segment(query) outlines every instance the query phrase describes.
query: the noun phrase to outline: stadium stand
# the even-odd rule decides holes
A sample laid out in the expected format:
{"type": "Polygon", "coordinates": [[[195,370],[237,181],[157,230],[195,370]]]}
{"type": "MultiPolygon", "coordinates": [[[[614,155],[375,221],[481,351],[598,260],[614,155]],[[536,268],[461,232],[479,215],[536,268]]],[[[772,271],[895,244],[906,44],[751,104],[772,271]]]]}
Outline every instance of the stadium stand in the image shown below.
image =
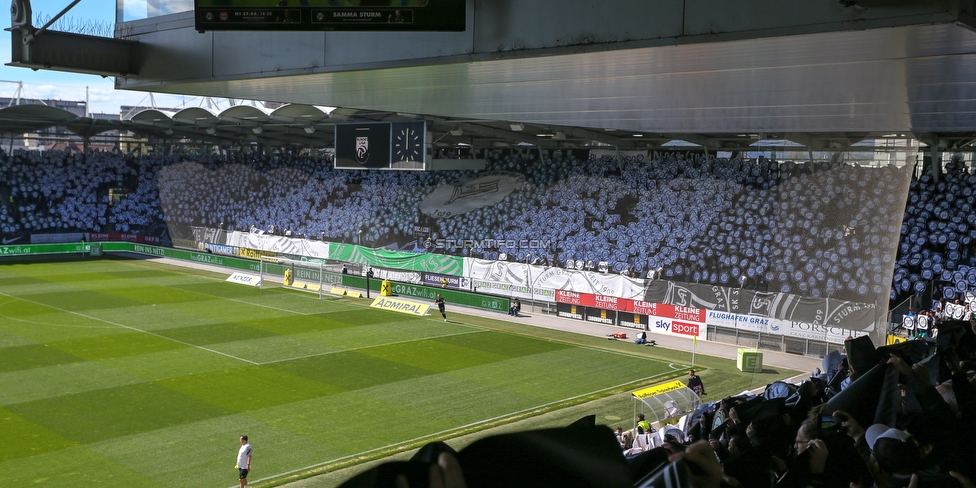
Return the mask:
{"type": "Polygon", "coordinates": [[[499,238],[494,247],[448,245],[435,251],[491,259],[525,260],[530,257],[558,262],[608,263],[610,273],[629,270],[642,277],[659,268],[667,279],[863,301],[888,293],[893,305],[933,284],[939,298],[954,299],[976,286],[976,263],[967,243],[976,235],[973,207],[976,176],[952,165],[938,183],[928,175],[913,179],[906,167],[869,168],[833,161],[807,163],[722,159],[681,152],[661,153],[650,162],[634,158],[588,157],[585,151],[553,151],[542,162],[536,152],[488,150],[486,171],[364,172],[333,170],[329,158],[290,154],[168,155],[126,155],[108,152],[18,152],[0,157],[0,228],[4,235],[73,231],[143,232],[170,223],[237,229],[287,229],[298,235],[398,249],[425,250],[414,236],[415,227],[431,227],[431,239],[499,238]],[[511,174],[519,183],[502,204],[485,205],[460,215],[434,219],[417,210],[435,187],[474,178],[481,174],[511,174]],[[911,189],[901,229],[891,188],[910,182],[911,189]],[[551,244],[542,252],[505,245],[532,239],[551,244]],[[885,280],[894,259],[894,281],[885,280]],[[898,258],[889,253],[898,238],[898,258]]]}

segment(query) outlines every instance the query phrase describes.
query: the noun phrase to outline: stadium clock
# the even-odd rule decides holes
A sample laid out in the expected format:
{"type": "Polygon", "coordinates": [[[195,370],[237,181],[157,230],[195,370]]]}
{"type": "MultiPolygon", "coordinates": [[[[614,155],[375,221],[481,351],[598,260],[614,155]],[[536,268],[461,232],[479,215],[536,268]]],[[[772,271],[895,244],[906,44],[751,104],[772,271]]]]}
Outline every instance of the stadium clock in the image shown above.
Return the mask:
{"type": "Polygon", "coordinates": [[[418,131],[416,127],[404,126],[395,133],[393,143],[394,161],[423,161],[423,154],[424,151],[422,135],[418,131]]]}

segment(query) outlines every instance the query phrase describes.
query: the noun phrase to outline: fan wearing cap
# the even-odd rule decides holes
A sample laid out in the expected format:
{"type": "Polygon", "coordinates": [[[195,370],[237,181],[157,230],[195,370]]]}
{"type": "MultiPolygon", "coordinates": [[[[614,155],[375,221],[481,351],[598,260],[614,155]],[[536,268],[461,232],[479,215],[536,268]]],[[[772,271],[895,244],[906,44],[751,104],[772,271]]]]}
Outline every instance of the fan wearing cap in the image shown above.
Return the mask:
{"type": "Polygon", "coordinates": [[[912,437],[904,431],[889,427],[883,424],[874,424],[865,431],[864,438],[871,452],[871,456],[876,463],[881,473],[873,473],[876,477],[876,481],[887,486],[907,486],[913,474],[921,467],[921,456],[918,446],[912,437]],[[877,480],[879,475],[886,481],[877,480]]]}

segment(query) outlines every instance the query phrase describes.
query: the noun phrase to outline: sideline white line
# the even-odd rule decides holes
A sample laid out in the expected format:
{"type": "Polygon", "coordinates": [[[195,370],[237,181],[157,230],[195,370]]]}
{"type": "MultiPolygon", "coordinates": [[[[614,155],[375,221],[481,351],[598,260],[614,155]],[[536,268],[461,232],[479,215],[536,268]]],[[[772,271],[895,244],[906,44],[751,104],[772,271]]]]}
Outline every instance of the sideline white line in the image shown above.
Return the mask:
{"type": "MultiPolygon", "coordinates": [[[[462,430],[520,414],[552,405],[615,389],[633,383],[646,381],[671,374],[671,371],[630,381],[613,386],[546,403],[487,419],[425,435],[393,444],[348,455],[284,472],[275,474],[271,476],[249,481],[256,483],[280,478],[312,469],[329,464],[334,463],[380,451],[407,445],[429,438],[436,438],[442,435],[462,430]]],[[[227,488],[235,488],[239,485],[233,485],[227,488]]]]}
{"type": "Polygon", "coordinates": [[[155,333],[130,326],[88,315],[78,312],[60,308],[55,306],[15,296],[0,292],[0,295],[51,308],[66,313],[72,314],[92,320],[98,321],[133,331],[142,333],[206,351],[234,359],[254,365],[259,363],[215,350],[175,339],[155,333]]]}
{"type": "Polygon", "coordinates": [[[447,337],[451,337],[477,333],[488,331],[486,330],[475,330],[463,332],[410,339],[386,343],[379,343],[370,345],[330,351],[302,356],[257,363],[260,365],[266,365],[309,358],[335,354],[346,352],[400,344],[447,337]]]}

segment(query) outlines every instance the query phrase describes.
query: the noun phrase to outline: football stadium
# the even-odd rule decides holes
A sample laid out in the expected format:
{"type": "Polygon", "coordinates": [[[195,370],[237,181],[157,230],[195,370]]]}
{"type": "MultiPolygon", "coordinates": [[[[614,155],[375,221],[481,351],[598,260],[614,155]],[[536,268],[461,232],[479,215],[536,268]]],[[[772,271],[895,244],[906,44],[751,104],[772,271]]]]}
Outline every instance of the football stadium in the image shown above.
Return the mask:
{"type": "Polygon", "coordinates": [[[91,114],[87,103],[14,96],[0,102],[0,213],[0,486],[115,487],[695,487],[974,487],[976,459],[964,440],[976,430],[976,119],[972,115],[972,72],[976,62],[976,4],[970,1],[817,0],[807,10],[770,1],[562,2],[218,0],[116,1],[111,37],[74,31],[60,19],[78,3],[41,14],[42,1],[13,1],[9,66],[115,77],[115,89],[196,97],[197,105],[123,107],[120,114],[91,114]]]}

